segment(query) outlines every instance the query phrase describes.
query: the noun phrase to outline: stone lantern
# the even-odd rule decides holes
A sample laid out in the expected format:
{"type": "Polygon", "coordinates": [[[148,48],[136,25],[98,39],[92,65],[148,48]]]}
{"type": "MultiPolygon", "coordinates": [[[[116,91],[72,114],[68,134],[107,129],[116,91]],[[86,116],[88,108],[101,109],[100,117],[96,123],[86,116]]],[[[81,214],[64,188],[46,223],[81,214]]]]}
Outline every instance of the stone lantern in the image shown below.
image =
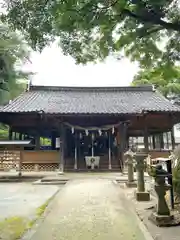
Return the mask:
{"type": "Polygon", "coordinates": [[[149,201],[150,199],[150,193],[145,191],[145,185],[144,176],[145,164],[144,160],[146,159],[148,155],[146,153],[142,152],[137,152],[134,156],[136,161],[137,177],[137,190],[135,194],[137,202],[138,201],[149,201]]]}
{"type": "Polygon", "coordinates": [[[129,187],[137,187],[137,185],[135,181],[134,180],[134,155],[135,153],[131,150],[127,150],[129,151],[125,152],[124,156],[126,159],[126,160],[128,167],[128,181],[126,182],[126,186],[129,187]]]}

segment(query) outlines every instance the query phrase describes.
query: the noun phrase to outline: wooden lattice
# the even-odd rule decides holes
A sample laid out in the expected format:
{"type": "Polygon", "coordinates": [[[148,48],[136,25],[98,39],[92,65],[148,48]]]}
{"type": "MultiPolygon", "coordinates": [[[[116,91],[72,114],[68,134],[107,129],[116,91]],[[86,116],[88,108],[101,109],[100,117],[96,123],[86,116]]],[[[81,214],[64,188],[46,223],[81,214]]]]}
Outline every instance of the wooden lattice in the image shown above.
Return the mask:
{"type": "Polygon", "coordinates": [[[18,170],[19,168],[20,155],[20,151],[0,151],[0,169],[6,171],[14,169],[12,170],[18,170]]]}
{"type": "Polygon", "coordinates": [[[57,163],[39,163],[41,164],[33,163],[22,163],[22,171],[29,171],[27,172],[34,171],[54,171],[58,169],[59,168],[59,164],[57,163]]]}

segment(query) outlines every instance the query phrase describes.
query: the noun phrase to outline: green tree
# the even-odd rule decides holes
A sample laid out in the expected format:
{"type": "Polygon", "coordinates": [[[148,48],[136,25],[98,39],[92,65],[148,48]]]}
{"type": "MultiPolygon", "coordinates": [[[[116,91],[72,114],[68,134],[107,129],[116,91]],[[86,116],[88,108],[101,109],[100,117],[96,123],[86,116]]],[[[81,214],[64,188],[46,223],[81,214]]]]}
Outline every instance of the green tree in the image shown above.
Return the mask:
{"type": "Polygon", "coordinates": [[[5,104],[8,100],[13,98],[17,96],[22,91],[24,87],[24,83],[19,81],[23,79],[25,81],[29,75],[29,73],[26,73],[18,69],[18,65],[24,61],[27,60],[28,54],[29,56],[29,51],[27,47],[27,45],[23,40],[21,36],[17,32],[13,32],[9,27],[1,22],[0,23],[0,104],[5,104]]]}
{"type": "Polygon", "coordinates": [[[75,58],[78,63],[85,63],[88,61],[94,61],[103,59],[112,53],[124,54],[133,60],[137,60],[143,68],[150,66],[163,66],[167,67],[171,66],[173,62],[179,61],[180,56],[179,52],[180,48],[180,18],[179,1],[173,0],[66,0],[55,1],[43,0],[13,0],[9,1],[4,1],[4,7],[8,10],[6,14],[2,15],[2,19],[7,20],[15,29],[19,29],[25,34],[31,45],[34,49],[42,49],[45,45],[56,37],[60,37],[60,44],[65,54],[69,54],[75,58]]]}
{"type": "Polygon", "coordinates": [[[172,65],[171,67],[167,68],[165,66],[161,66],[157,68],[140,70],[134,78],[132,85],[146,85],[144,84],[150,85],[154,85],[156,89],[157,89],[166,97],[173,97],[177,96],[179,99],[180,93],[180,67],[177,67],[172,65]]]}

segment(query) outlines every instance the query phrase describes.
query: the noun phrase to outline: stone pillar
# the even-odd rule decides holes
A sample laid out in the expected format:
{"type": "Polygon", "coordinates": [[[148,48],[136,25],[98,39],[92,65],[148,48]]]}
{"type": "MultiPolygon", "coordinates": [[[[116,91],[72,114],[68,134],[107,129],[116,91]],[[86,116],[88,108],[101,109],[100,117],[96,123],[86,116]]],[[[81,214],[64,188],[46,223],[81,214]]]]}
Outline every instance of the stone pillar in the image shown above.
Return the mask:
{"type": "Polygon", "coordinates": [[[137,187],[137,185],[135,181],[134,180],[134,165],[133,167],[134,159],[134,153],[130,150],[128,150],[124,155],[127,160],[126,163],[127,161],[128,169],[128,181],[126,182],[126,186],[129,187],[137,187]]]}
{"type": "Polygon", "coordinates": [[[166,191],[170,189],[171,187],[171,186],[166,184],[165,181],[165,177],[169,176],[167,171],[163,170],[161,165],[157,165],[153,171],[152,169],[152,175],[155,179],[155,183],[154,188],[156,192],[158,198],[158,202],[156,206],[156,211],[152,213],[149,219],[153,221],[156,225],[161,226],[169,226],[173,224],[173,219],[174,219],[173,215],[170,214],[170,211],[165,199],[166,191]]]}
{"type": "Polygon", "coordinates": [[[137,183],[136,200],[139,201],[148,201],[150,200],[150,196],[149,192],[145,192],[145,188],[144,175],[144,170],[145,166],[144,161],[147,156],[147,155],[148,154],[140,152],[142,153],[136,153],[135,156],[136,163],[137,179],[137,183]]]}

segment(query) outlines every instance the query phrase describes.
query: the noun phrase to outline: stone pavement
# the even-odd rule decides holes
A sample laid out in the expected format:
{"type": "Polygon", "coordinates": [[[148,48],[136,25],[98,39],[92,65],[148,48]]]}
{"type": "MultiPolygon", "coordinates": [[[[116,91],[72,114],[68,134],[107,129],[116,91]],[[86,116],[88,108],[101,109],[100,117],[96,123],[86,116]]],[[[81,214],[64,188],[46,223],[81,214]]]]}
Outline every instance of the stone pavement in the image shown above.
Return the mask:
{"type": "Polygon", "coordinates": [[[50,198],[56,193],[59,188],[58,186],[35,186],[29,183],[0,183],[0,221],[4,219],[5,218],[18,216],[25,217],[33,218],[36,214],[36,209],[42,205],[50,198]]]}
{"type": "Polygon", "coordinates": [[[72,180],[66,184],[64,188],[56,195],[55,199],[51,202],[44,219],[37,227],[35,233],[32,229],[29,240],[58,240],[113,240],[144,240],[151,239],[147,233],[143,231],[140,222],[132,210],[124,194],[123,190],[121,190],[119,186],[109,179],[98,179],[84,179],[72,180]]]}

